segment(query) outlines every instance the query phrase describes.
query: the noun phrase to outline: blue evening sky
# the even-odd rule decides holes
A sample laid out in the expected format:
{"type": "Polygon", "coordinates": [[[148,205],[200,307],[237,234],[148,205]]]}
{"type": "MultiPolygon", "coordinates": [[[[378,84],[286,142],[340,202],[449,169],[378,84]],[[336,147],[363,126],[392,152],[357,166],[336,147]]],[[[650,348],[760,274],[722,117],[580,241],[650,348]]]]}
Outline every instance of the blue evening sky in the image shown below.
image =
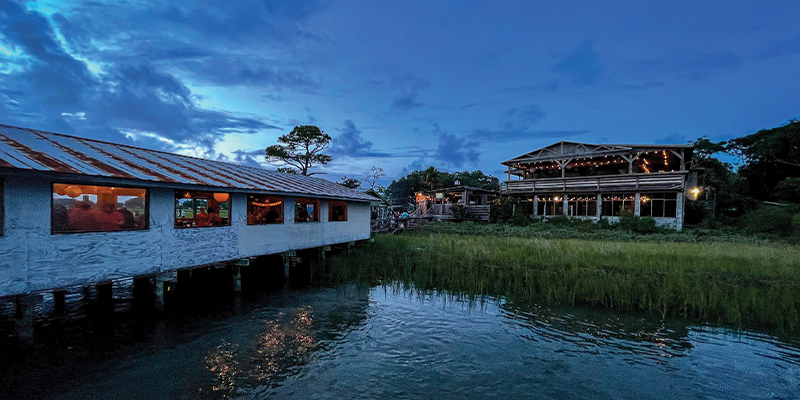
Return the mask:
{"type": "Polygon", "coordinates": [[[800,1],[550,1],[210,1],[0,1],[0,123],[47,130],[199,156],[267,166],[262,150],[298,124],[315,124],[332,136],[333,163],[321,168],[331,180],[364,174],[372,165],[383,167],[391,178],[432,165],[446,171],[480,169],[499,176],[502,161],[561,139],[597,143],[682,143],[704,135],[719,141],[783,124],[800,115],[800,1]]]}

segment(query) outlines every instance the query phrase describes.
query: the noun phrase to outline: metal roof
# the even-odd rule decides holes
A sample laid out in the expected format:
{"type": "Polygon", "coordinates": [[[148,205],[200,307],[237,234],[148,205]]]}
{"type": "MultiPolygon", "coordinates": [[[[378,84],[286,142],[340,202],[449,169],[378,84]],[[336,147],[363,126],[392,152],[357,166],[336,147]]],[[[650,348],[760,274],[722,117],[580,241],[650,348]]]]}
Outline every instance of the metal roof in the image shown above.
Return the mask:
{"type": "Polygon", "coordinates": [[[317,196],[371,201],[373,197],[320,178],[276,172],[254,167],[181,155],[136,147],[0,124],[0,168],[7,168],[137,180],[144,181],[225,188],[303,194],[317,196]]]}
{"type": "Polygon", "coordinates": [[[507,165],[520,162],[546,161],[576,157],[589,157],[593,156],[617,154],[654,149],[666,149],[693,148],[692,144],[594,144],[566,141],[560,141],[503,162],[500,164],[507,165]]]}

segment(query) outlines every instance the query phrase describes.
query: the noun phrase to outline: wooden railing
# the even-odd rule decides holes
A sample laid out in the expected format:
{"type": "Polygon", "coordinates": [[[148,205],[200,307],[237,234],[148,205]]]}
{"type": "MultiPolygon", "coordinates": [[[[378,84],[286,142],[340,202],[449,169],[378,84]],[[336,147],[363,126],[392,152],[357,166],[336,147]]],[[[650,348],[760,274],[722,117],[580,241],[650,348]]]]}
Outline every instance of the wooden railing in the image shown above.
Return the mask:
{"type": "Polygon", "coordinates": [[[687,171],[680,172],[602,176],[580,177],[537,179],[532,179],[513,181],[506,181],[501,187],[501,193],[506,194],[564,193],[637,191],[668,190],[678,190],[683,189],[687,171]]]}

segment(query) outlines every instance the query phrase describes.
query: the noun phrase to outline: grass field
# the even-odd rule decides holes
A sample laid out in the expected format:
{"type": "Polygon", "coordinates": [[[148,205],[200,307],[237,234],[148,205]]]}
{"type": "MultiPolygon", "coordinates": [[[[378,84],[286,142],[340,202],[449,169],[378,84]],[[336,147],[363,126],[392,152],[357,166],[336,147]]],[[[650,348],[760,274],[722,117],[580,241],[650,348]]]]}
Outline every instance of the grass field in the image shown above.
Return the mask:
{"type": "Polygon", "coordinates": [[[375,282],[401,281],[422,289],[443,289],[466,294],[488,294],[555,304],[586,304],[624,310],[642,310],[665,317],[675,316],[711,323],[758,328],[781,333],[800,334],[800,247],[785,245],[762,246],[743,243],[692,243],[623,241],[482,236],[445,233],[416,233],[405,235],[378,235],[374,244],[362,248],[350,256],[332,258],[331,278],[337,281],[353,280],[375,282]]]}

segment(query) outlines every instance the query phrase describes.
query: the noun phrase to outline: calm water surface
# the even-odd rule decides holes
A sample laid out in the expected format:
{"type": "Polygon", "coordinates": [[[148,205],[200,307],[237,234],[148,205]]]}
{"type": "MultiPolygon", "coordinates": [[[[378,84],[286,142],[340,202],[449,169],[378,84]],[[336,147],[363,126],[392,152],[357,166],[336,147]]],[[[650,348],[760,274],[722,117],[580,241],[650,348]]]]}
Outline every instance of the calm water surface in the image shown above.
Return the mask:
{"type": "Polygon", "coordinates": [[[147,319],[125,312],[126,304],[118,304],[116,312],[101,314],[73,299],[70,315],[40,320],[34,342],[19,343],[9,335],[7,320],[0,348],[0,398],[104,399],[423,398],[628,398],[633,399],[704,398],[800,399],[800,344],[762,334],[691,325],[681,322],[662,324],[657,318],[584,308],[552,308],[531,304],[517,304],[494,298],[466,302],[444,293],[425,293],[385,286],[371,287],[343,286],[335,288],[283,291],[201,301],[159,319],[147,319]]]}

